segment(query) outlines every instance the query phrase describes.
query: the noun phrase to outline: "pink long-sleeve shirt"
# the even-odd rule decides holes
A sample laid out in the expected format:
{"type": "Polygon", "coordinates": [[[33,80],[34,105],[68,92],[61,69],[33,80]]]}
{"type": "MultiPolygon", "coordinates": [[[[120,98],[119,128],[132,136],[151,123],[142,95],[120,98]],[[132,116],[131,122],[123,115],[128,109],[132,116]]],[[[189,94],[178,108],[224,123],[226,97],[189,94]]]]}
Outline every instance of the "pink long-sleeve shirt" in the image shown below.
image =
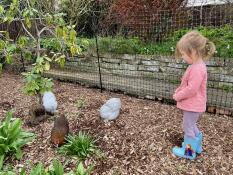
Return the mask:
{"type": "Polygon", "coordinates": [[[196,63],[189,66],[184,74],[182,78],[182,81],[179,87],[177,88],[173,97],[177,102],[177,107],[180,109],[188,111],[197,112],[203,112],[206,110],[207,94],[206,90],[207,82],[207,69],[205,64],[202,60],[201,62],[196,63]]]}

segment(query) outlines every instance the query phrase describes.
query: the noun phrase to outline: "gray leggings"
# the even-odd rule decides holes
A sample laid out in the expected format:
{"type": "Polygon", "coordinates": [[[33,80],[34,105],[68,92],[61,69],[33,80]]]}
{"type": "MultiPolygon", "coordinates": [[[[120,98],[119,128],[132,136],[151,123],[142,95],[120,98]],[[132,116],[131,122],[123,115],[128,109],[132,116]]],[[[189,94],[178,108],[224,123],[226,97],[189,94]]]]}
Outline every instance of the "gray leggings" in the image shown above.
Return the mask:
{"type": "Polygon", "coordinates": [[[193,137],[193,138],[197,136],[199,133],[200,132],[196,124],[201,114],[201,113],[196,112],[184,111],[183,112],[183,128],[185,135],[189,137],[193,137]]]}

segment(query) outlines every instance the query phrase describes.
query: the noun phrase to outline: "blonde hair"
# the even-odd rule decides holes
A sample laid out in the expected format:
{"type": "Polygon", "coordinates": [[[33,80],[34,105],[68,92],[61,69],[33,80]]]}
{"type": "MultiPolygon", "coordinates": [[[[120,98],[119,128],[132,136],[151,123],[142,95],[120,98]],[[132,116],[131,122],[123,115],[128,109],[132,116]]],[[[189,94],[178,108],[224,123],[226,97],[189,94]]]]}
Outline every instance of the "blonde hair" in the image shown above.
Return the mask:
{"type": "Polygon", "coordinates": [[[182,55],[181,52],[185,52],[186,54],[190,56],[194,50],[195,51],[196,51],[197,56],[202,58],[203,59],[207,59],[211,57],[215,52],[216,49],[214,43],[202,35],[197,31],[191,31],[184,35],[178,42],[176,46],[175,57],[177,58],[181,58],[182,55]]]}

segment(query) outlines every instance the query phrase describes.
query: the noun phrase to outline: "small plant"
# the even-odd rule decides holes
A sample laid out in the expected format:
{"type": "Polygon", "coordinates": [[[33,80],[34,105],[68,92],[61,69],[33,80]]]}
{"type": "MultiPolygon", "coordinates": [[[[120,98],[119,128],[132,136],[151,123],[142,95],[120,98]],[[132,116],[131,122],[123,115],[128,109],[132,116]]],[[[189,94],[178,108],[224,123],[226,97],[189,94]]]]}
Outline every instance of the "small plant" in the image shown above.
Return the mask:
{"type": "Polygon", "coordinates": [[[87,134],[85,133],[79,132],[79,134],[74,136],[70,135],[67,138],[67,143],[59,149],[60,153],[64,153],[64,154],[77,156],[79,159],[83,160],[90,155],[96,153],[97,149],[95,145],[95,141],[87,134]]]}
{"type": "Polygon", "coordinates": [[[47,175],[48,173],[47,174],[46,170],[42,164],[43,163],[40,163],[38,164],[34,167],[32,169],[30,173],[30,175],[47,175]]]}
{"type": "Polygon", "coordinates": [[[53,167],[49,170],[49,175],[63,175],[64,174],[64,170],[63,166],[59,161],[55,160],[53,163],[53,167]]]}
{"type": "Polygon", "coordinates": [[[22,121],[21,119],[17,119],[13,120],[12,118],[13,116],[13,112],[9,111],[11,112],[8,112],[6,117],[5,120],[1,123],[0,124],[0,169],[2,169],[3,164],[6,157],[6,156],[10,155],[14,155],[17,159],[20,159],[22,157],[23,153],[21,149],[21,148],[29,142],[33,140],[35,135],[32,133],[26,132],[22,130],[22,121]]]}
{"type": "Polygon", "coordinates": [[[79,99],[76,103],[76,104],[78,108],[79,109],[83,109],[86,105],[86,101],[83,97],[79,99]]]}
{"type": "MultiPolygon", "coordinates": [[[[58,161],[57,160],[53,161],[53,166],[47,168],[46,169],[42,163],[39,163],[33,167],[29,173],[29,175],[90,175],[93,170],[93,166],[92,165],[85,168],[84,167],[81,161],[80,163],[79,163],[74,171],[71,171],[67,173],[64,173],[64,168],[62,164],[58,161]]],[[[6,167],[4,170],[0,171],[0,175],[15,175],[17,174],[22,175],[26,175],[26,171],[24,167],[20,172],[16,173],[16,171],[14,168],[6,167]]]]}
{"type": "Polygon", "coordinates": [[[77,167],[75,171],[73,172],[71,172],[67,175],[90,175],[93,170],[93,166],[89,166],[86,168],[85,169],[82,163],[83,162],[80,162],[77,167]]]}
{"type": "Polygon", "coordinates": [[[63,175],[64,173],[64,169],[61,163],[56,160],[54,162],[53,160],[53,164],[52,168],[47,169],[45,168],[44,167],[42,163],[37,164],[34,168],[33,167],[30,173],[30,175],[63,175]]]}

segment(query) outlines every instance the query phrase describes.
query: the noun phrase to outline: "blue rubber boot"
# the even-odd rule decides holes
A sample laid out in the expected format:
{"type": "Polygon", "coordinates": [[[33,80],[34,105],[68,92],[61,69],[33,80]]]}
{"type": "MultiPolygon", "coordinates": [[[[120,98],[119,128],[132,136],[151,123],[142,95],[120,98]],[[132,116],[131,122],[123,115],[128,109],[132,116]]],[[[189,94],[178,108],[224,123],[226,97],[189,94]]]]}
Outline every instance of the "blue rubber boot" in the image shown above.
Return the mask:
{"type": "Polygon", "coordinates": [[[200,132],[199,132],[198,136],[197,136],[199,140],[199,145],[196,152],[199,154],[201,154],[203,150],[202,147],[203,134],[200,132]]]}
{"type": "MultiPolygon", "coordinates": [[[[199,132],[198,136],[197,136],[199,140],[199,142],[196,153],[199,154],[201,154],[203,150],[202,147],[203,134],[200,132],[199,132]]],[[[184,142],[182,142],[182,146],[184,146],[184,142]]]]}
{"type": "Polygon", "coordinates": [[[190,159],[192,160],[196,158],[196,153],[199,146],[199,138],[197,137],[193,138],[185,136],[184,139],[184,143],[183,143],[181,148],[177,147],[174,147],[172,151],[176,156],[185,158],[190,159]]]}

